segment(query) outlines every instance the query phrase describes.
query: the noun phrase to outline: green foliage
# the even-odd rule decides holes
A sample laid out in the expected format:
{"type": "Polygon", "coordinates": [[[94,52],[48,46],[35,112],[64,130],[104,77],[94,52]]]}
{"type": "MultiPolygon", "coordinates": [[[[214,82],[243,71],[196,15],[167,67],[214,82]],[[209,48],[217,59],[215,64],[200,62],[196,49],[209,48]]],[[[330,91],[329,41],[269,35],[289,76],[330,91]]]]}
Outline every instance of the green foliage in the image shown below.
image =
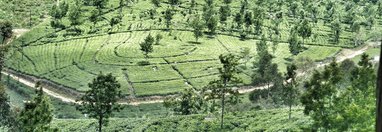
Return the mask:
{"type": "Polygon", "coordinates": [[[168,4],[169,3],[173,6],[179,5],[183,2],[180,0],[168,0],[168,4]]]}
{"type": "Polygon", "coordinates": [[[213,17],[212,17],[206,21],[206,25],[209,30],[210,35],[211,34],[215,34],[215,33],[217,29],[218,20],[217,19],[214,15],[213,17]]]}
{"type": "Polygon", "coordinates": [[[4,43],[5,40],[11,37],[13,33],[12,29],[13,29],[12,23],[8,21],[0,21],[0,36],[2,36],[3,37],[1,42],[4,43]]]}
{"type": "Polygon", "coordinates": [[[243,17],[241,13],[237,13],[235,16],[234,20],[236,23],[237,27],[241,27],[241,26],[243,22],[243,17]]]}
{"type": "Polygon", "coordinates": [[[114,16],[116,17],[111,18],[110,23],[109,23],[111,27],[111,31],[112,30],[114,26],[120,24],[121,23],[121,19],[123,19],[119,16],[114,16]]]}
{"type": "Polygon", "coordinates": [[[206,6],[213,6],[214,2],[214,0],[204,0],[206,4],[206,6]]]}
{"type": "Polygon", "coordinates": [[[150,34],[145,38],[144,42],[140,43],[140,48],[141,46],[140,51],[141,49],[142,53],[143,51],[147,59],[149,53],[153,52],[153,45],[155,40],[150,34]]]}
{"type": "Polygon", "coordinates": [[[307,57],[299,57],[293,62],[296,66],[301,72],[306,73],[310,71],[311,71],[311,67],[313,67],[315,65],[313,60],[311,58],[307,57]]]}
{"type": "Polygon", "coordinates": [[[199,16],[197,16],[192,20],[191,25],[193,29],[193,34],[196,40],[197,42],[199,38],[203,36],[203,33],[204,23],[201,21],[199,16]]]}
{"type": "Polygon", "coordinates": [[[148,61],[140,61],[136,64],[139,66],[146,66],[150,65],[150,62],[148,61]]]}
{"type": "Polygon", "coordinates": [[[228,55],[221,55],[219,56],[220,62],[223,66],[222,68],[219,68],[218,67],[220,76],[219,74],[220,79],[226,87],[226,84],[231,83],[229,82],[237,83],[238,80],[237,75],[239,72],[237,68],[237,67],[239,64],[239,60],[236,55],[230,54],[226,54],[228,55]]]}
{"type": "Polygon", "coordinates": [[[253,18],[254,18],[253,23],[255,27],[255,33],[258,35],[262,33],[262,28],[264,21],[265,13],[265,9],[260,6],[254,6],[253,13],[254,11],[253,18]]]}
{"type": "Polygon", "coordinates": [[[253,20],[252,16],[252,12],[246,12],[244,16],[244,21],[247,27],[250,27],[248,26],[252,25],[252,18],[253,20]]]}
{"type": "Polygon", "coordinates": [[[340,36],[341,32],[341,25],[339,20],[337,18],[332,24],[333,39],[334,44],[335,43],[339,43],[340,36]]]}
{"type": "Polygon", "coordinates": [[[318,126],[314,129],[321,129],[337,131],[374,131],[374,125],[373,127],[375,116],[375,85],[376,75],[374,69],[371,64],[368,55],[364,54],[361,60],[358,64],[359,66],[354,67],[352,63],[347,64],[343,63],[340,68],[334,61],[321,72],[315,71],[310,81],[305,84],[307,90],[301,98],[302,103],[305,107],[304,113],[310,115],[314,121],[314,125],[318,126]],[[341,77],[343,72],[348,72],[351,71],[350,77],[341,77]],[[348,69],[340,69],[342,68],[350,68],[348,69]]]}
{"type": "MultiPolygon", "coordinates": [[[[354,2],[304,1],[285,2],[275,1],[232,1],[232,13],[238,14],[240,25],[251,23],[248,18],[253,17],[252,24],[249,28],[242,26],[238,30],[224,28],[229,27],[235,28],[233,24],[234,16],[228,15],[226,22],[216,29],[218,34],[215,38],[203,39],[203,44],[188,43],[194,38],[186,21],[192,15],[201,13],[203,4],[201,0],[194,0],[194,4],[186,3],[171,7],[174,14],[170,22],[175,29],[170,33],[161,31],[167,26],[162,22],[166,6],[154,8],[162,14],[162,18],[148,19],[152,8],[149,0],[142,0],[136,1],[127,7],[119,8],[118,0],[107,1],[107,5],[95,15],[102,18],[92,26],[99,31],[92,34],[84,34],[77,36],[63,36],[71,30],[54,31],[44,23],[22,37],[26,40],[22,51],[15,51],[6,65],[21,72],[44,78],[80,91],[85,91],[89,89],[86,85],[87,80],[83,78],[93,78],[96,71],[104,71],[116,73],[117,79],[121,84],[121,88],[126,96],[132,94],[129,90],[135,88],[137,96],[145,95],[170,94],[178,92],[185,87],[190,87],[183,82],[186,77],[195,87],[199,88],[208,82],[218,77],[217,56],[228,51],[234,53],[245,47],[252,48],[251,53],[256,54],[254,42],[258,42],[261,34],[275,34],[272,29],[279,26],[280,38],[276,40],[280,43],[278,49],[274,50],[272,62],[278,64],[280,70],[285,71],[286,67],[284,57],[289,55],[287,41],[292,36],[288,32],[290,28],[296,26],[292,17],[286,12],[291,5],[295,5],[294,18],[301,17],[312,22],[317,21],[312,28],[312,36],[302,40],[306,45],[307,50],[303,51],[298,48],[299,57],[310,57],[312,62],[321,60],[336,53],[340,48],[328,46],[337,46],[327,42],[332,37],[331,26],[323,21],[331,22],[332,17],[326,19],[323,15],[333,15],[340,14],[339,21],[342,28],[338,46],[352,46],[350,42],[353,35],[349,30],[347,21],[343,19],[346,11],[344,3],[352,3],[354,2]],[[142,62],[144,56],[139,53],[139,43],[149,34],[157,34],[162,32],[164,39],[160,45],[155,45],[155,52],[150,52],[149,65],[141,66],[136,62],[142,62]],[[118,32],[107,34],[108,22],[119,9],[124,9],[123,16],[118,32]],[[243,33],[248,40],[240,41],[237,37],[243,33]],[[187,6],[193,6],[188,15],[184,13],[187,6]],[[129,71],[129,80],[124,78],[123,71],[129,71]],[[276,18],[284,19],[278,24],[271,22],[276,18]],[[318,8],[307,9],[312,4],[318,8]],[[251,30],[257,31],[254,35],[251,30]],[[133,82],[131,86],[127,81],[133,82]],[[121,71],[122,67],[126,69],[121,71]]],[[[355,7],[356,16],[360,16],[359,22],[360,34],[365,34],[371,30],[364,28],[374,23],[377,29],[381,26],[377,23],[381,18],[364,17],[363,12],[371,12],[372,7],[377,5],[370,4],[368,0],[349,5],[355,7]]],[[[93,7],[84,6],[81,10],[84,23],[76,26],[87,33],[91,24],[86,17],[88,17],[93,7]]],[[[222,3],[231,3],[227,1],[215,1],[215,5],[211,4],[213,8],[220,7],[222,3]]],[[[62,18],[62,24],[69,25],[69,18],[62,18]]],[[[269,43],[276,42],[270,35],[269,43]]],[[[34,15],[38,17],[43,20],[44,15],[34,15]]],[[[275,65],[270,65],[269,69],[275,69],[275,65]]],[[[245,79],[249,80],[246,75],[240,74],[245,79]]],[[[216,20],[220,17],[214,12],[216,20]]],[[[16,40],[13,44],[17,45],[20,41],[16,40]]],[[[356,24],[353,31],[358,31],[356,24]]],[[[18,21],[11,21],[17,25],[18,21]]],[[[14,8],[17,13],[19,8],[14,8]]],[[[33,9],[32,12],[40,12],[33,9]]],[[[0,12],[0,16],[6,16],[0,12]]],[[[267,46],[264,50],[270,50],[267,46]]],[[[270,131],[278,131],[271,128],[270,131]]],[[[230,125],[236,127],[235,123],[230,125]]]]}
{"type": "Polygon", "coordinates": [[[157,34],[155,38],[155,43],[156,45],[160,44],[160,42],[163,38],[164,37],[160,34],[157,34]]]}
{"type": "Polygon", "coordinates": [[[243,62],[241,62],[245,64],[245,67],[252,57],[251,54],[251,49],[247,47],[246,47],[242,49],[241,48],[239,55],[239,56],[243,62]]]}
{"type": "Polygon", "coordinates": [[[216,12],[214,8],[214,0],[205,0],[206,4],[203,7],[203,18],[205,22],[206,26],[208,29],[210,34],[215,34],[217,28],[218,20],[216,16],[215,15],[216,12]]]}
{"type": "Polygon", "coordinates": [[[100,10],[96,9],[95,9],[91,11],[91,14],[89,18],[90,22],[92,22],[94,25],[98,23],[97,22],[101,20],[100,15],[100,10]]]}
{"type": "Polygon", "coordinates": [[[303,45],[305,41],[304,41],[305,39],[310,37],[312,34],[312,29],[307,19],[304,19],[300,26],[298,27],[298,31],[299,37],[300,35],[303,39],[303,45]]]}
{"type": "Polygon", "coordinates": [[[283,101],[283,104],[289,106],[289,119],[291,119],[291,111],[292,105],[296,105],[298,101],[299,93],[299,91],[297,87],[299,85],[296,78],[297,78],[297,74],[296,69],[297,71],[297,66],[294,64],[292,64],[287,66],[287,72],[285,75],[285,81],[284,87],[282,91],[282,95],[281,97],[283,101]]]}
{"type": "Polygon", "coordinates": [[[69,11],[68,17],[70,21],[72,26],[76,26],[82,24],[83,22],[82,17],[82,13],[81,9],[82,7],[82,3],[77,1],[76,2],[76,3],[71,4],[69,11]]]}
{"type": "Polygon", "coordinates": [[[102,9],[106,7],[108,2],[110,1],[108,0],[89,0],[88,2],[92,5],[97,7],[98,9],[102,9]]]}
{"type": "Polygon", "coordinates": [[[264,99],[268,98],[268,90],[266,89],[258,89],[254,90],[251,92],[250,93],[248,96],[249,100],[253,103],[257,103],[258,102],[262,99],[264,99]]]}
{"type": "Polygon", "coordinates": [[[173,12],[171,9],[167,8],[164,15],[166,15],[164,17],[166,21],[166,25],[167,29],[170,29],[171,23],[171,21],[173,18],[174,13],[173,12]]]}
{"type": "Polygon", "coordinates": [[[309,131],[309,125],[312,123],[308,117],[304,116],[300,109],[292,109],[292,114],[296,116],[290,120],[288,120],[288,113],[286,109],[273,109],[271,110],[262,110],[258,111],[256,110],[244,112],[232,113],[227,114],[226,119],[228,119],[224,124],[224,129],[219,129],[219,123],[217,118],[213,116],[201,115],[181,116],[171,117],[163,119],[158,120],[154,120],[146,125],[141,127],[143,129],[133,129],[139,131],[158,131],[162,132],[169,131],[189,131],[193,132],[206,131],[216,132],[227,131],[309,131]],[[272,119],[272,123],[268,122],[272,119]]]}
{"type": "Polygon", "coordinates": [[[232,0],[223,0],[224,5],[225,4],[229,4],[232,3],[232,0]]]}
{"type": "Polygon", "coordinates": [[[272,62],[274,58],[275,57],[271,55],[268,50],[267,42],[264,34],[262,40],[258,43],[256,43],[257,47],[257,54],[258,58],[257,59],[253,64],[253,72],[251,76],[252,80],[252,84],[255,85],[259,86],[260,85],[265,86],[267,87],[263,90],[256,90],[251,92],[249,96],[250,100],[255,103],[259,102],[259,100],[264,99],[268,99],[266,100],[271,101],[276,104],[279,102],[278,99],[281,95],[279,95],[281,90],[282,90],[282,77],[281,73],[278,72],[278,65],[272,62]]]}
{"type": "Polygon", "coordinates": [[[187,88],[189,89],[185,89],[180,95],[176,97],[172,97],[168,98],[164,101],[164,106],[168,108],[170,108],[177,114],[184,115],[197,114],[201,112],[204,106],[204,101],[202,97],[196,89],[187,88]]]}
{"type": "Polygon", "coordinates": [[[60,3],[59,6],[55,5],[52,6],[52,8],[49,13],[51,17],[52,16],[54,19],[58,19],[59,20],[66,16],[67,13],[69,8],[69,4],[67,4],[64,0],[63,3],[60,3]]]}
{"type": "Polygon", "coordinates": [[[154,6],[159,7],[160,6],[161,0],[151,0],[151,2],[152,2],[154,6]]]}
{"type": "MultiPolygon", "coordinates": [[[[256,110],[244,112],[227,114],[227,121],[224,123],[225,131],[298,131],[308,131],[311,124],[311,121],[308,116],[305,116],[300,108],[293,108],[291,113],[295,116],[289,121],[288,119],[287,109],[256,110]],[[271,118],[272,123],[268,123],[271,118]]],[[[110,125],[106,126],[104,130],[107,131],[158,131],[162,132],[173,131],[214,131],[218,132],[222,131],[219,127],[219,120],[213,116],[209,115],[189,115],[187,116],[170,116],[165,118],[161,117],[157,118],[114,118],[110,119],[110,125]]],[[[52,127],[60,127],[60,130],[65,131],[94,131],[96,124],[96,120],[86,119],[55,119],[52,123],[52,127]]]]}
{"type": "Polygon", "coordinates": [[[275,55],[276,52],[279,44],[280,44],[279,39],[278,35],[277,37],[276,35],[273,39],[272,46],[272,53],[275,55]]]}
{"type": "Polygon", "coordinates": [[[357,67],[353,68],[351,76],[349,80],[352,83],[348,87],[341,92],[339,96],[335,99],[334,103],[336,106],[334,110],[336,115],[333,121],[334,130],[339,131],[374,131],[374,126],[370,124],[374,124],[376,115],[375,110],[376,109],[375,104],[375,81],[377,77],[370,61],[370,59],[367,54],[363,54],[361,59],[357,67]]]}
{"type": "Polygon", "coordinates": [[[190,3],[190,8],[194,8],[196,5],[196,0],[191,0],[190,3]]]}
{"type": "Polygon", "coordinates": [[[297,36],[297,33],[293,32],[295,31],[292,31],[290,36],[289,41],[288,39],[290,53],[294,55],[298,55],[301,52],[302,48],[301,43],[297,36]]]}
{"type": "Polygon", "coordinates": [[[261,41],[258,43],[256,43],[256,49],[258,56],[262,56],[268,53],[268,48],[267,41],[265,35],[262,35],[261,41]]]}
{"type": "Polygon", "coordinates": [[[51,21],[51,26],[54,28],[61,28],[66,27],[60,22],[62,22],[62,18],[65,17],[68,12],[69,8],[69,3],[68,5],[65,1],[61,3],[59,3],[58,7],[57,5],[53,5],[51,11],[50,9],[49,15],[53,17],[55,19],[51,21]]]}
{"type": "Polygon", "coordinates": [[[56,1],[46,0],[27,0],[29,1],[21,0],[3,1],[5,0],[1,1],[0,2],[0,7],[2,7],[0,13],[0,21],[8,21],[12,22],[13,26],[19,28],[31,28],[37,25],[38,25],[45,20],[46,20],[48,14],[47,14],[51,8],[53,4],[56,4],[56,1]]]}
{"type": "Polygon", "coordinates": [[[43,94],[43,90],[39,83],[37,83],[36,88],[40,89],[35,93],[38,94],[34,97],[32,101],[28,102],[25,103],[25,108],[21,111],[19,116],[18,119],[17,119],[20,125],[20,129],[23,131],[58,131],[50,127],[50,123],[53,119],[53,107],[50,100],[47,96],[43,94]]]}
{"type": "MultiPolygon", "coordinates": [[[[89,132],[95,132],[97,121],[92,119],[55,119],[52,123],[53,128],[54,127],[59,127],[61,131],[68,132],[68,131],[89,132]]],[[[104,131],[111,132],[118,132],[133,131],[133,130],[149,121],[147,118],[113,118],[111,119],[110,120],[109,125],[104,127],[104,131]]]]}
{"type": "Polygon", "coordinates": [[[293,1],[290,5],[289,9],[289,13],[295,18],[296,18],[298,10],[299,8],[300,10],[301,3],[297,2],[298,1],[293,1]]]}
{"type": "Polygon", "coordinates": [[[229,5],[224,5],[222,6],[221,6],[219,10],[220,16],[220,21],[223,22],[227,21],[228,17],[230,16],[231,10],[229,5]]]}
{"type": "Polygon", "coordinates": [[[56,19],[57,19],[61,18],[61,14],[60,9],[56,6],[58,5],[53,5],[51,10],[49,14],[51,15],[49,16],[51,16],[56,19]]]}
{"type": "MultiPolygon", "coordinates": [[[[88,90],[86,78],[94,78],[99,71],[116,73],[119,82],[124,96],[132,95],[130,88],[134,87],[136,96],[161,95],[175,94],[190,86],[183,82],[183,77],[171,68],[172,64],[189,79],[191,84],[197,88],[201,88],[217,77],[217,59],[219,55],[227,52],[236,53],[242,48],[249,47],[252,53],[256,54],[256,43],[261,40],[261,34],[266,34],[269,44],[279,42],[278,47],[273,54],[275,58],[273,60],[282,72],[286,71],[285,63],[290,60],[284,57],[289,55],[287,42],[290,37],[289,30],[297,24],[287,12],[290,3],[263,1],[231,1],[231,13],[226,22],[219,24],[220,20],[219,7],[225,5],[224,1],[209,1],[214,9],[214,16],[218,22],[216,30],[217,35],[213,38],[206,38],[200,37],[198,41],[203,41],[203,44],[194,43],[195,39],[190,24],[196,14],[202,15],[205,2],[201,0],[195,0],[193,9],[184,9],[192,6],[190,2],[183,1],[182,5],[169,7],[162,3],[161,7],[153,7],[149,0],[142,0],[136,1],[124,0],[122,6],[120,0],[108,1],[104,9],[98,9],[92,6],[91,1],[82,1],[86,4],[81,8],[83,23],[74,27],[70,25],[69,15],[63,17],[60,23],[64,26],[57,30],[49,26],[50,19],[46,19],[48,11],[42,9],[50,9],[56,1],[12,0],[12,2],[0,2],[3,6],[0,16],[2,20],[9,19],[15,28],[29,21],[29,11],[31,7],[32,17],[32,24],[39,23],[40,24],[11,43],[15,45],[23,45],[21,51],[13,50],[9,54],[10,59],[6,62],[6,66],[23,73],[40,77],[82,92],[88,90]],[[139,49],[139,45],[148,34],[155,35],[161,33],[164,37],[160,45],[154,45],[155,50],[149,54],[150,58],[146,59],[139,49]],[[166,27],[165,12],[167,8],[171,8],[173,14],[170,27],[174,27],[171,32],[165,32],[166,27]],[[118,30],[109,31],[110,27],[110,21],[116,14],[123,14],[120,25],[113,27],[118,30]],[[252,12],[253,24],[247,28],[244,23],[245,12],[252,12]],[[129,80],[125,79],[121,69],[126,68],[129,73],[129,80]],[[241,27],[236,27],[235,15],[239,15],[241,27]],[[258,28],[262,33],[256,34],[256,22],[261,22],[262,26],[258,28]],[[146,60],[151,64],[143,67],[137,63],[146,60]],[[89,17],[96,16],[101,19],[95,23],[89,17]],[[158,15],[152,18],[151,13],[155,10],[158,15]],[[157,70],[153,70],[156,65],[162,66],[157,70]],[[279,35],[275,35],[276,30],[278,26],[279,35]],[[28,3],[34,3],[40,6],[33,5],[29,6],[28,3]],[[241,4],[244,8],[241,14],[241,4]],[[242,41],[239,36],[245,36],[242,41]],[[131,87],[128,81],[133,82],[131,87]],[[279,36],[276,40],[274,36],[279,36]]],[[[342,47],[353,47],[352,39],[362,35],[365,41],[371,30],[367,28],[365,14],[370,11],[365,7],[370,7],[366,1],[351,5],[359,18],[360,30],[356,35],[348,30],[349,24],[343,19],[348,5],[337,4],[341,27],[343,27],[340,37],[340,42],[337,46],[330,42],[332,35],[330,24],[324,22],[325,7],[328,2],[324,0],[318,10],[318,22],[311,25],[313,32],[311,37],[305,39],[305,50],[301,50],[297,57],[308,57],[315,61],[321,61],[334,55],[342,47]]],[[[314,1],[297,1],[300,6],[296,13],[297,18],[301,15],[300,10],[304,10],[304,18],[313,23],[308,7],[312,4],[318,6],[321,2],[314,1]]],[[[250,77],[241,72],[245,85],[251,84],[250,77]]],[[[75,4],[75,0],[65,1],[70,5],[75,4]]],[[[374,29],[378,30],[380,24],[376,23],[374,29]]],[[[239,66],[243,69],[252,69],[248,67],[239,66]]],[[[253,71],[247,70],[244,73],[250,73],[253,71]]],[[[200,20],[204,22],[204,15],[200,20]]],[[[295,59],[294,55],[289,59],[295,59]]],[[[59,6],[64,2],[61,0],[59,6]]],[[[376,20],[381,20],[377,16],[376,20]]]]}
{"type": "Polygon", "coordinates": [[[12,114],[9,98],[7,94],[4,86],[2,85],[0,85],[0,118],[1,118],[0,122],[0,126],[9,126],[13,125],[11,124],[12,122],[11,121],[13,117],[12,118],[12,114]]]}
{"type": "Polygon", "coordinates": [[[241,81],[237,76],[238,72],[240,71],[236,68],[239,64],[239,58],[232,54],[229,54],[225,55],[221,55],[219,56],[220,62],[223,66],[224,67],[218,68],[219,72],[219,80],[215,80],[210,82],[202,91],[206,97],[204,97],[204,99],[209,100],[221,99],[221,129],[223,129],[224,111],[225,102],[225,98],[227,94],[230,95],[230,99],[231,103],[237,103],[238,101],[238,94],[239,94],[237,89],[227,88],[227,84],[235,85],[241,81]]]}
{"type": "Polygon", "coordinates": [[[106,124],[107,124],[108,120],[113,114],[114,111],[118,111],[122,109],[122,108],[117,102],[120,98],[121,96],[120,85],[114,76],[110,74],[105,75],[101,73],[95,78],[94,78],[92,83],[89,83],[89,87],[92,88],[88,91],[84,93],[86,94],[82,96],[80,100],[81,105],[78,106],[78,108],[82,113],[87,114],[88,114],[89,117],[94,118],[98,120],[98,131],[101,132],[102,130],[102,126],[106,124]]]}
{"type": "Polygon", "coordinates": [[[373,86],[374,82],[370,80],[376,80],[375,71],[373,70],[373,66],[371,62],[370,64],[371,59],[366,53],[362,54],[361,59],[358,63],[358,64],[360,67],[353,68],[355,69],[351,71],[352,77],[351,75],[350,81],[352,82],[352,86],[353,88],[357,88],[362,92],[368,93],[367,92],[369,87],[372,86],[373,86]]]}
{"type": "Polygon", "coordinates": [[[305,83],[306,92],[302,95],[301,99],[301,103],[305,106],[304,113],[311,116],[314,121],[315,126],[318,128],[332,129],[331,121],[333,114],[334,105],[332,105],[335,97],[338,90],[336,86],[341,80],[341,72],[337,63],[333,59],[333,61],[329,66],[325,66],[325,70],[322,72],[314,71],[312,77],[309,81],[305,83]]]}
{"type": "MultiPolygon", "coordinates": [[[[256,43],[257,46],[256,51],[257,49],[258,60],[254,62],[254,68],[252,76],[252,84],[257,85],[267,85],[268,87],[268,89],[270,85],[277,80],[277,78],[281,77],[280,73],[278,73],[278,65],[272,62],[272,61],[274,58],[275,57],[271,55],[268,50],[267,42],[265,36],[264,34],[262,40],[258,43],[256,43]]],[[[268,91],[268,98],[270,95],[269,90],[268,91]]]]}
{"type": "MultiPolygon", "coordinates": [[[[119,112],[114,112],[114,117],[119,118],[128,118],[128,120],[136,121],[132,118],[154,118],[164,116],[168,114],[168,109],[165,108],[162,103],[155,103],[153,104],[143,104],[135,106],[136,105],[123,105],[124,109],[119,112]]],[[[7,85],[6,90],[10,98],[9,100],[12,106],[13,111],[12,117],[16,117],[16,113],[19,108],[23,107],[25,100],[30,100],[32,95],[35,93],[34,89],[20,83],[18,81],[11,78],[2,80],[2,83],[7,85]]],[[[69,119],[68,122],[72,119],[79,119],[86,118],[87,122],[92,122],[96,120],[87,119],[81,112],[76,110],[76,105],[71,103],[67,103],[55,98],[51,98],[52,104],[54,107],[54,114],[55,118],[52,125],[53,128],[63,128],[63,126],[54,126],[55,119],[69,119]]],[[[81,127],[86,127],[90,126],[85,124],[77,124],[76,130],[83,128],[81,127]]],[[[109,126],[106,126],[105,129],[112,128],[114,124],[112,122],[112,118],[110,123],[109,121],[109,126]]],[[[17,127],[14,121],[16,119],[11,119],[12,127],[17,127]]],[[[87,128],[91,131],[95,131],[95,128],[87,128]]],[[[118,128],[123,129],[123,125],[118,128]]],[[[63,131],[66,131],[66,129],[59,129],[63,131]]],[[[67,128],[69,127],[64,127],[67,128]]]]}
{"type": "MultiPolygon", "coordinates": [[[[10,49],[11,46],[9,45],[2,45],[4,46],[0,46],[0,71],[2,71],[5,66],[5,63],[7,59],[7,54],[9,53],[10,49]]],[[[0,76],[0,81],[2,81],[2,76],[0,76]]]]}

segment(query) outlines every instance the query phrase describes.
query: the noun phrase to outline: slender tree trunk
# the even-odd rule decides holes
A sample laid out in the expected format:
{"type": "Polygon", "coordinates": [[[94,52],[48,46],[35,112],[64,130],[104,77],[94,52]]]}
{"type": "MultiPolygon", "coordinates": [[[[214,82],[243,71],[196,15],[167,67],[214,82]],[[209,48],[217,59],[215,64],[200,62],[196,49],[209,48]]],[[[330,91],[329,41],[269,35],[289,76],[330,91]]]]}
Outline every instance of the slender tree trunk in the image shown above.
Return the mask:
{"type": "Polygon", "coordinates": [[[224,82],[224,87],[222,93],[222,100],[221,104],[222,102],[222,106],[221,121],[221,129],[223,129],[224,119],[224,113],[225,99],[225,94],[226,82],[224,82]]]}
{"type": "Polygon", "coordinates": [[[289,90],[289,121],[291,118],[291,109],[293,102],[292,97],[293,99],[293,92],[295,91],[293,91],[295,87],[293,83],[294,83],[293,79],[293,77],[291,81],[292,85],[292,89],[289,90]]]}
{"type": "Polygon", "coordinates": [[[291,111],[292,103],[290,103],[289,106],[289,121],[291,118],[291,111]]]}
{"type": "MultiPolygon", "coordinates": [[[[0,56],[0,72],[3,70],[5,58],[5,53],[6,55],[5,49],[1,49],[0,53],[1,51],[0,56]]],[[[2,76],[0,76],[0,81],[2,81],[2,76]]],[[[6,47],[2,47],[0,48],[4,48],[6,47]]]]}
{"type": "Polygon", "coordinates": [[[292,101],[291,97],[292,98],[291,94],[292,90],[290,90],[289,93],[289,121],[291,118],[291,111],[292,101]]]}
{"type": "MultiPolygon", "coordinates": [[[[3,65],[2,67],[3,64],[0,64],[0,71],[1,73],[3,69],[3,65]]],[[[0,81],[2,81],[2,76],[0,74],[0,81]]]]}
{"type": "Polygon", "coordinates": [[[270,86],[268,85],[270,85],[268,81],[267,83],[267,97],[269,100],[270,96],[270,86]]]}
{"type": "Polygon", "coordinates": [[[382,43],[381,45],[381,49],[379,65],[378,75],[377,86],[377,90],[376,88],[377,94],[376,92],[377,100],[377,113],[376,128],[376,132],[382,132],[382,43]]]}
{"type": "Polygon", "coordinates": [[[223,129],[224,117],[224,106],[225,102],[224,104],[225,96],[224,91],[222,97],[222,101],[221,104],[222,102],[222,107],[221,120],[221,129],[223,129]]]}
{"type": "Polygon", "coordinates": [[[103,116],[101,115],[99,120],[98,123],[98,132],[102,132],[103,118],[103,116]]]}
{"type": "Polygon", "coordinates": [[[305,38],[303,36],[303,42],[302,47],[304,47],[305,43],[305,38]]]}

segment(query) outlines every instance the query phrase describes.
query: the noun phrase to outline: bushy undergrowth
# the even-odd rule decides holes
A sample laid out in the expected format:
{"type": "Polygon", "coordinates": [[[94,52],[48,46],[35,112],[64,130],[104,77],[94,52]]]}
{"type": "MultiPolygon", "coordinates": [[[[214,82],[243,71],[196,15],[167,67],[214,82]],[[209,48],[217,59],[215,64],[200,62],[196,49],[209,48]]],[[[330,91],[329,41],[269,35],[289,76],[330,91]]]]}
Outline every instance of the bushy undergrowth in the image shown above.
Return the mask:
{"type": "Polygon", "coordinates": [[[51,0],[3,0],[1,1],[0,2],[0,7],[2,7],[0,10],[0,21],[2,20],[6,20],[12,22],[14,27],[20,28],[24,28],[26,27],[30,28],[30,23],[32,27],[40,23],[49,16],[47,16],[47,15],[52,6],[55,1],[51,0]]]}
{"type": "MultiPolygon", "coordinates": [[[[310,118],[302,114],[302,109],[297,108],[292,110],[292,118],[288,120],[288,110],[284,109],[258,110],[236,113],[227,114],[224,125],[224,131],[234,131],[238,132],[247,131],[305,131],[309,130],[311,123],[310,118]]],[[[121,119],[117,118],[110,120],[109,125],[103,130],[108,131],[135,131],[158,132],[181,131],[193,132],[206,131],[214,131],[218,132],[222,131],[220,128],[220,119],[216,116],[212,114],[208,115],[175,116],[171,116],[164,118],[149,118],[121,119]]],[[[53,126],[61,128],[61,131],[95,131],[96,120],[84,119],[79,120],[57,120],[53,121],[53,126]]]]}

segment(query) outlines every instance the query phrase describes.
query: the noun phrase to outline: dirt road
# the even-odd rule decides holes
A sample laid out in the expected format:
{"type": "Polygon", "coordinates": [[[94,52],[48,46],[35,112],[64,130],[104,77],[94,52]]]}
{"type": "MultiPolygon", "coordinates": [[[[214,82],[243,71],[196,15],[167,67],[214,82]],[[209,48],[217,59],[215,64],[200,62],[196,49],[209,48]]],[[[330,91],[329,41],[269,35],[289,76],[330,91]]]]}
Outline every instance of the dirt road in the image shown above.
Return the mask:
{"type": "MultiPolygon", "coordinates": [[[[63,96],[59,94],[49,90],[45,88],[43,88],[43,91],[47,94],[64,102],[71,103],[75,103],[75,99],[68,98],[63,96]]],[[[5,71],[0,72],[8,77],[8,75],[15,80],[18,80],[19,82],[32,88],[35,88],[35,83],[32,82],[22,78],[16,76],[5,71]]]]}
{"type": "Polygon", "coordinates": [[[12,31],[14,36],[17,38],[19,37],[25,33],[29,31],[29,29],[13,29],[12,31]]]}

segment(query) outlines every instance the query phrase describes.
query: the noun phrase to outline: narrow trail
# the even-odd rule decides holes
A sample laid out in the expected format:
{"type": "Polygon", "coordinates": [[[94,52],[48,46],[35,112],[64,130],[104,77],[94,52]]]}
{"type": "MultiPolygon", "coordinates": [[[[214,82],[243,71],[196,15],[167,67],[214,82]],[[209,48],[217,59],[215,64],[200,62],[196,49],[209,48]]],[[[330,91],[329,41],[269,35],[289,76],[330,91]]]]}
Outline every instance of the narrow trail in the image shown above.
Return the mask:
{"type": "MultiPolygon", "coordinates": [[[[358,49],[342,49],[335,57],[337,62],[341,62],[347,59],[350,59],[362,54],[370,47],[371,47],[370,44],[365,44],[364,46],[358,49]]],[[[155,97],[154,99],[146,100],[141,100],[137,99],[129,101],[123,101],[119,102],[119,104],[128,105],[135,105],[146,104],[159,103],[163,102],[165,97],[160,96],[162,97],[155,97]]],[[[43,87],[43,91],[47,94],[64,102],[69,103],[80,103],[75,101],[76,99],[68,97],[50,90],[47,88],[43,87]]],[[[19,82],[24,84],[30,87],[35,88],[35,83],[26,79],[6,71],[2,71],[1,73],[8,76],[8,75],[14,79],[19,81],[19,82]]],[[[239,93],[243,94],[244,93],[248,93],[254,90],[259,89],[264,89],[268,87],[266,86],[256,86],[258,87],[252,86],[244,86],[246,87],[241,87],[238,89],[239,93]]],[[[314,68],[319,68],[327,65],[331,63],[329,62],[318,62],[314,68]]],[[[307,73],[300,73],[299,76],[306,74],[307,73]]]]}
{"type": "MultiPolygon", "coordinates": [[[[44,88],[43,87],[43,91],[47,94],[64,102],[71,103],[75,103],[75,99],[68,98],[63,96],[59,94],[49,90],[50,89],[44,88]]],[[[36,90],[35,85],[36,87],[35,83],[32,82],[23,78],[21,78],[13,74],[9,73],[5,71],[2,71],[1,73],[7,76],[9,75],[12,78],[19,81],[19,82],[32,88],[35,88],[36,90]]]]}
{"type": "Polygon", "coordinates": [[[31,30],[27,29],[19,28],[21,29],[14,29],[12,30],[13,34],[11,38],[4,40],[6,41],[5,44],[8,45],[9,44],[14,40],[18,38],[24,34],[25,33],[31,30]]]}
{"type": "MultiPolygon", "coordinates": [[[[339,53],[337,54],[336,58],[336,62],[338,63],[343,61],[347,59],[351,59],[366,52],[367,48],[368,50],[370,46],[370,44],[365,44],[363,47],[357,50],[345,49],[344,49],[339,53]]],[[[321,63],[317,64],[316,68],[319,68],[330,64],[330,61],[329,63],[325,63],[319,62],[321,63]]]]}
{"type": "Polygon", "coordinates": [[[12,30],[13,34],[16,38],[20,37],[20,36],[29,31],[31,30],[27,29],[19,28],[21,29],[14,29],[12,30]]]}

